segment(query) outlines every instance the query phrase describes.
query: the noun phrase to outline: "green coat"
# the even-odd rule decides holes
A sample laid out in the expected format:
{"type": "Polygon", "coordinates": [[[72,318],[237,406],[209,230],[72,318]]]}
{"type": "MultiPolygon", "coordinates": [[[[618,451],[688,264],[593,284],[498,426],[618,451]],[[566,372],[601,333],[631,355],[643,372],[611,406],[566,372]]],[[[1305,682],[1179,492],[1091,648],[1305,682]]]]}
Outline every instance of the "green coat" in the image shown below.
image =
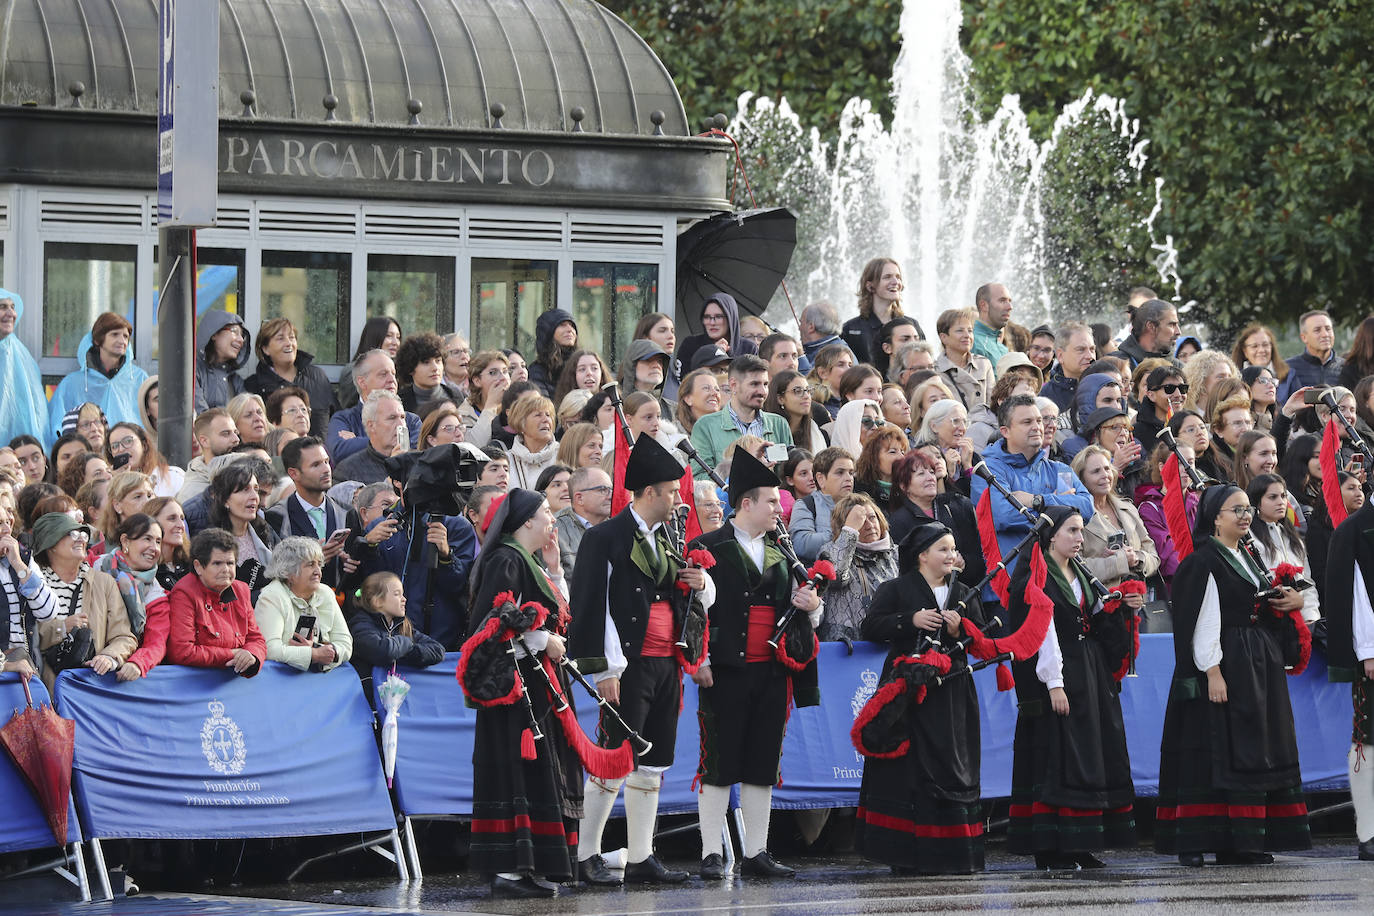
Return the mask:
{"type": "MultiPolygon", "coordinates": [[[[691,442],[705,462],[713,468],[720,463],[726,448],[743,434],[736,425],[728,409],[724,407],[718,411],[704,416],[697,420],[692,429],[691,442]]],[[[790,429],[785,418],[779,415],[761,411],[758,415],[762,418],[765,429],[764,438],[775,444],[794,445],[790,429]]]]}

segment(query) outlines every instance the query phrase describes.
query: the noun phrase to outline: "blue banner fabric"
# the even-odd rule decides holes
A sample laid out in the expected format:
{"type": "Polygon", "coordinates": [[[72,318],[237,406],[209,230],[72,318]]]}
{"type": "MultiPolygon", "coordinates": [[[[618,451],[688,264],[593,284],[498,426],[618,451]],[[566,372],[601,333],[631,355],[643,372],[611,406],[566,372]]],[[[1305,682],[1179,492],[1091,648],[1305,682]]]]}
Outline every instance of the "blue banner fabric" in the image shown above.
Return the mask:
{"type": "MultiPolygon", "coordinates": [[[[5,811],[0,816],[0,853],[57,846],[52,831],[38,802],[29,785],[8,754],[0,750],[0,799],[5,811]]],[[[19,675],[11,673],[0,674],[0,711],[11,710],[15,716],[25,710],[27,705],[19,675]]],[[[67,842],[76,842],[82,839],[75,809],[69,798],[67,842]]],[[[35,708],[49,702],[49,696],[41,680],[36,677],[29,682],[35,708]]],[[[7,713],[3,718],[7,723],[10,717],[7,713]]]]}
{"type": "Polygon", "coordinates": [[[300,672],[283,664],[267,661],[256,676],[246,680],[227,670],[159,665],[148,677],[126,683],[85,670],[62,672],[56,690],[59,711],[76,721],[75,793],[85,835],[101,838],[243,838],[320,835],[392,829],[395,825],[367,703],[353,671],[347,665],[327,673],[300,672]]]}
{"type": "MultiPolygon", "coordinates": [[[[856,714],[876,688],[885,652],[877,646],[857,643],[851,656],[841,643],[821,643],[819,663],[822,705],[793,710],[787,728],[781,765],[782,783],[773,794],[774,808],[791,809],[855,806],[864,762],[852,745],[849,734],[856,714]]],[[[475,710],[467,708],[453,676],[458,654],[450,653],[441,664],[425,670],[400,669],[398,673],[412,685],[401,711],[395,786],[403,814],[471,814],[471,757],[475,710]]],[[[1305,785],[1310,791],[1347,788],[1346,755],[1349,747],[1351,703],[1349,685],[1327,683],[1325,661],[1315,654],[1306,673],[1288,680],[1305,785]]],[[[1144,634],[1135,676],[1123,680],[1121,698],[1137,795],[1148,798],[1158,794],[1159,748],[1174,659],[1171,634],[1144,634]]],[[[1016,712],[1015,692],[997,692],[993,668],[975,674],[980,706],[982,750],[982,789],[984,798],[1009,797],[1016,712]]],[[[697,688],[685,678],[674,765],[666,774],[659,802],[662,813],[695,812],[696,796],[691,787],[698,760],[697,688]]],[[[597,705],[576,685],[572,696],[586,733],[595,736],[597,705]]],[[[373,681],[379,685],[388,671],[376,668],[373,681]]]]}

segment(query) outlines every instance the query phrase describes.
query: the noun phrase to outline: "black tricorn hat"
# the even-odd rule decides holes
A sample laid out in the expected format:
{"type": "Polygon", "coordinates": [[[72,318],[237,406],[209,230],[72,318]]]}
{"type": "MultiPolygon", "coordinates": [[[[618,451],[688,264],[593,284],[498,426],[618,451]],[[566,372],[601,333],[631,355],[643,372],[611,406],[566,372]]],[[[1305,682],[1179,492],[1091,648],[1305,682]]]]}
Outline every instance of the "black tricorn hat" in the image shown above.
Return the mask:
{"type": "Polygon", "coordinates": [[[631,449],[625,470],[624,483],[625,489],[633,493],[651,485],[679,479],[684,473],[681,463],[650,435],[641,435],[631,449]]]}
{"type": "Polygon", "coordinates": [[[740,500],[748,492],[759,487],[780,487],[780,481],[774,472],[746,450],[742,448],[736,448],[732,457],[728,484],[729,500],[732,508],[737,508],[740,500]]]}

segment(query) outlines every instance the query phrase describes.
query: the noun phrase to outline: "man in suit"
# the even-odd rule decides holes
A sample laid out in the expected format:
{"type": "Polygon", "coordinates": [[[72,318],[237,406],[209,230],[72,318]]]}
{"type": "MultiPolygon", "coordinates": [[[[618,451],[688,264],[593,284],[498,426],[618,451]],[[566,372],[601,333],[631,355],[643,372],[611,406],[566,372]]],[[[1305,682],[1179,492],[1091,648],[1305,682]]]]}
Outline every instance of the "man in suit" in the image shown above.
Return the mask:
{"type": "MultiPolygon", "coordinates": [[[[578,880],[595,885],[617,885],[600,854],[602,832],[620,788],[624,784],[628,839],[625,883],[682,883],[689,873],[667,869],[653,856],[652,842],[662,775],[673,762],[681,694],[677,642],[691,609],[678,586],[690,587],[704,609],[714,600],[714,587],[704,570],[683,565],[680,545],[670,544],[666,525],[680,503],[682,467],[652,436],[641,436],[633,447],[625,470],[624,487],[633,494],[633,502],[616,516],[587,530],[580,543],[572,586],[573,617],[567,650],[583,670],[594,671],[599,693],[620,712],[626,723],[653,744],[648,752],[638,757],[636,769],[623,780],[605,781],[589,777],[584,790],[584,816],[579,833],[578,880]]],[[[607,747],[618,745],[627,735],[613,719],[602,718],[607,747]]]]}
{"type": "Polygon", "coordinates": [[[327,492],[333,484],[331,463],[323,442],[318,438],[307,436],[293,439],[282,448],[281,457],[287,474],[295,484],[295,494],[279,502],[265,513],[266,522],[282,538],[301,536],[320,541],[324,554],[323,583],[337,589],[343,579],[344,548],[349,536],[358,534],[362,526],[355,512],[328,496],[327,492]]]}

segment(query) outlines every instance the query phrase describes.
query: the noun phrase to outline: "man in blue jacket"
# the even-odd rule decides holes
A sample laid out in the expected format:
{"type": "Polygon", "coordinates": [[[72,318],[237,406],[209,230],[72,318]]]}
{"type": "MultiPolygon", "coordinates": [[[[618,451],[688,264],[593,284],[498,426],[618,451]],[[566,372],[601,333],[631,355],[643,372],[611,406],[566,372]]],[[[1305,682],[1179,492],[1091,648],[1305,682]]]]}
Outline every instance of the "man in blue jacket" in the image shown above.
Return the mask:
{"type": "MultiPolygon", "coordinates": [[[[1048,458],[1045,451],[1040,413],[1031,395],[1014,395],[999,405],[998,420],[1002,439],[986,448],[982,454],[983,461],[996,479],[1003,483],[1022,504],[1036,510],[1048,505],[1063,505],[1077,509],[1086,521],[1092,517],[1092,497],[1068,465],[1048,458]]],[[[1004,559],[1012,559],[1011,552],[1030,529],[1030,524],[1006,498],[995,492],[991,496],[992,514],[1000,550],[1004,559]]],[[[980,476],[972,478],[971,496],[976,505],[989,485],[980,476]]],[[[990,587],[984,587],[984,601],[1000,606],[990,587]]],[[[1013,561],[1008,567],[1009,574],[1015,566],[1013,561]]]]}
{"type": "Polygon", "coordinates": [[[1300,338],[1304,345],[1304,351],[1286,360],[1289,370],[1277,393],[1278,404],[1283,405],[1293,392],[1305,386],[1326,387],[1337,386],[1345,361],[1336,354],[1334,329],[1329,313],[1323,309],[1304,312],[1299,319],[1300,338]]]}

